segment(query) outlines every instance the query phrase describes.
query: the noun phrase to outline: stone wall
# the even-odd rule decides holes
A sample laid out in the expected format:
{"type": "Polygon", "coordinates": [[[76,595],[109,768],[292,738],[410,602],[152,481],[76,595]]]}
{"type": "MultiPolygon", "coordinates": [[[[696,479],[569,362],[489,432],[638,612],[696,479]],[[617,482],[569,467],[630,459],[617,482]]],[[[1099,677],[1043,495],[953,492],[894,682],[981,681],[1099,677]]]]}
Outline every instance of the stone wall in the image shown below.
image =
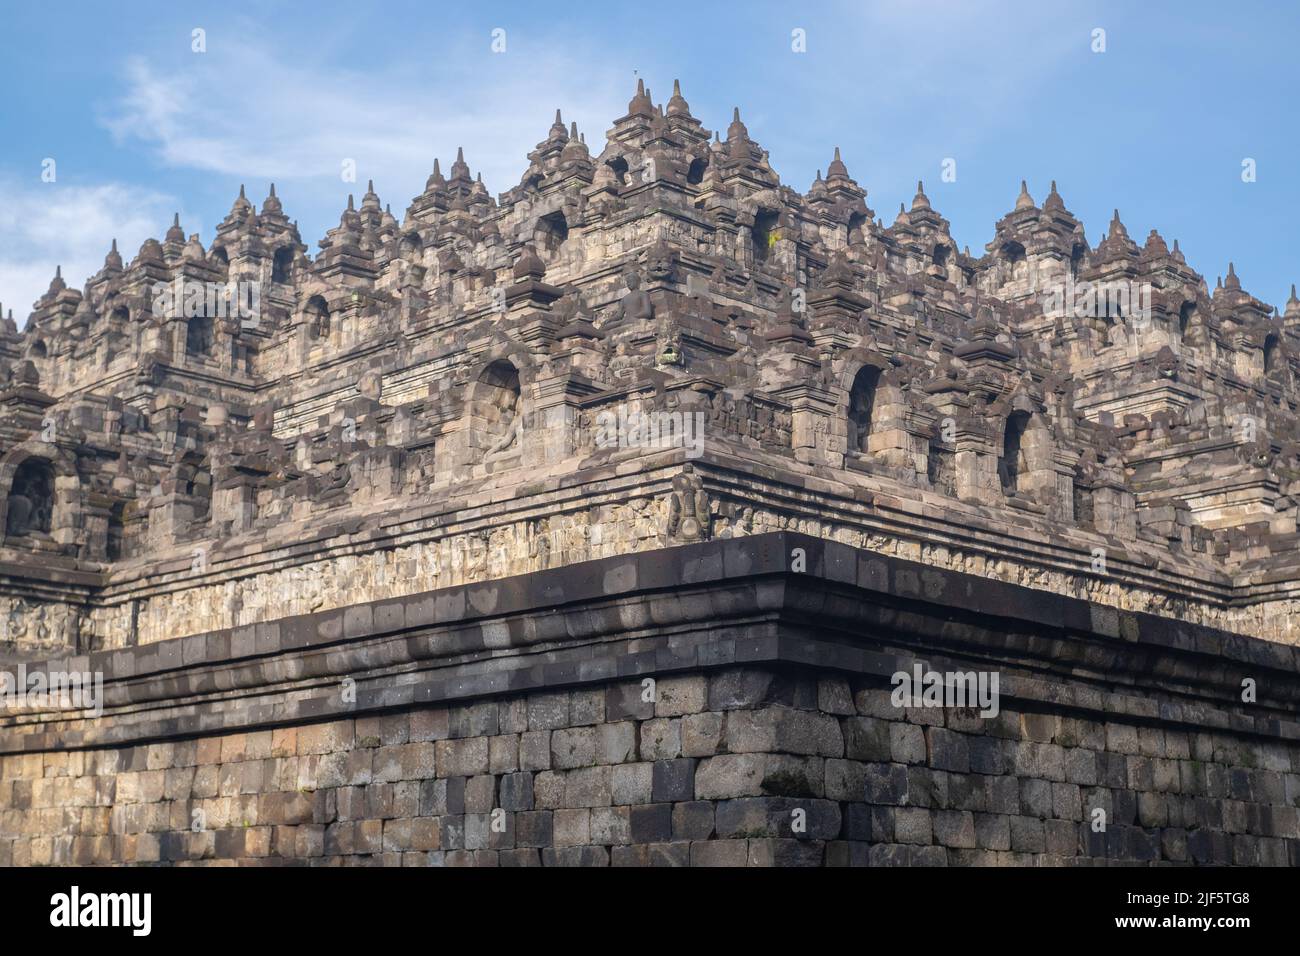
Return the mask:
{"type": "Polygon", "coordinates": [[[189,740],[94,751],[4,757],[0,863],[14,865],[202,862],[419,865],[978,865],[1087,863],[1103,861],[1300,865],[1300,748],[1249,741],[1228,733],[1198,732],[1037,712],[1004,711],[991,723],[962,710],[894,709],[888,691],[840,679],[756,669],[664,678],[646,703],[640,681],[189,740]],[[1094,807],[1108,815],[1104,833],[1091,828],[1094,807]]]}
{"type": "Polygon", "coordinates": [[[1294,649],[935,569],[792,534],[768,534],[583,564],[390,602],[50,663],[49,669],[95,669],[105,674],[104,714],[0,714],[0,864],[201,862],[426,865],[953,865],[1154,862],[1300,865],[1300,679],[1294,649]],[[962,707],[894,707],[889,676],[919,662],[936,670],[993,670],[1000,676],[1000,712],[992,718],[962,707]],[[1242,700],[1243,674],[1253,681],[1258,699],[1242,700]]]}

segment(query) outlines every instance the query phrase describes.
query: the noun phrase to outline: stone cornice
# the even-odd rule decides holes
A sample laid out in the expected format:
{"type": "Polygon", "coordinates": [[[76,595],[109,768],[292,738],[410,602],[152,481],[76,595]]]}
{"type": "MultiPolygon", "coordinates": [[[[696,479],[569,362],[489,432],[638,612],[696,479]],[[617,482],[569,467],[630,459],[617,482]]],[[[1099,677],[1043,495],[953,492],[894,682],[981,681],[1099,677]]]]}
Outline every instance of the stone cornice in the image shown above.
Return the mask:
{"type": "Polygon", "coordinates": [[[70,713],[0,714],[0,752],[11,753],[127,744],[294,723],[666,673],[758,663],[836,671],[880,682],[920,661],[940,670],[998,670],[1002,695],[1024,710],[1047,704],[1088,714],[1170,726],[1194,726],[1273,739],[1300,740],[1300,652],[1290,647],[892,558],[798,534],[774,533],[618,557],[147,645],[32,665],[37,670],[102,672],[104,679],[104,716],[87,719],[70,713]],[[1244,678],[1257,682],[1259,703],[1240,703],[1244,678]],[[355,702],[345,702],[339,688],[345,677],[356,681],[355,702]]]}

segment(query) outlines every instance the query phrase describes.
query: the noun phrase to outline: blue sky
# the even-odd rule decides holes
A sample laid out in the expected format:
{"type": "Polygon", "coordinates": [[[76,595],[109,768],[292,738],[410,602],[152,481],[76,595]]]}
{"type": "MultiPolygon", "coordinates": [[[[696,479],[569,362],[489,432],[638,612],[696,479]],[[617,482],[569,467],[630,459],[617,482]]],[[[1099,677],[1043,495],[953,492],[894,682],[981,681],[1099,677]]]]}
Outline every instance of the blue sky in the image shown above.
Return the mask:
{"type": "Polygon", "coordinates": [[[544,138],[557,106],[578,123],[596,152],[642,76],[657,102],[666,102],[674,77],[704,125],[725,130],[735,104],[785,182],[804,192],[837,146],[877,213],[889,223],[920,179],[959,243],[980,254],[997,218],[1012,208],[1022,177],[1041,203],[1052,178],[1095,245],[1116,206],[1135,240],[1157,227],[1213,283],[1232,259],[1247,291],[1280,305],[1299,274],[1295,52],[1300,14],[1291,4],[982,2],[949,0],[906,3],[694,3],[554,4],[312,3],[73,3],[54,7],[0,0],[0,301],[22,321],[60,263],[70,284],[80,285],[100,264],[114,235],[129,259],[147,235],[162,236],[174,213],[207,244],[243,182],[259,205],[271,181],[312,249],[369,177],[400,219],[439,155],[446,167],[459,145],[494,195],[518,182],[528,150],[544,138]],[[344,183],[339,172],[348,158],[356,161],[358,183],[344,183]],[[944,159],[956,159],[956,182],[939,180],[944,159]],[[795,28],[806,31],[807,53],[790,49],[795,28]],[[191,51],[195,27],[206,31],[206,53],[191,51]],[[56,160],[56,182],[41,182],[42,162],[56,160]],[[1257,181],[1241,181],[1245,157],[1256,162],[1257,181]],[[1106,52],[1092,52],[1095,28],[1105,29],[1106,52]],[[505,30],[505,53],[490,50],[496,28],[505,30]]]}

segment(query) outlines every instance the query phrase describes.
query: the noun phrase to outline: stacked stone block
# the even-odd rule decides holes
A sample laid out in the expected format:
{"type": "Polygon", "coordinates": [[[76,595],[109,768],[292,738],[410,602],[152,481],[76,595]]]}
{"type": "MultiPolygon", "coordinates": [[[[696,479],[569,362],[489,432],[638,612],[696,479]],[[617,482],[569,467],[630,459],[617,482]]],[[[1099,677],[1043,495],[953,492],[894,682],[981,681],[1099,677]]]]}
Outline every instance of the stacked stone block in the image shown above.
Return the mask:
{"type": "Polygon", "coordinates": [[[325,722],[108,749],[6,755],[0,765],[0,865],[129,864],[552,866],[1085,865],[1113,863],[1300,865],[1300,746],[1214,730],[1006,707],[991,719],[961,708],[896,708],[884,684],[785,667],[736,667],[596,685],[351,717],[325,722]]]}

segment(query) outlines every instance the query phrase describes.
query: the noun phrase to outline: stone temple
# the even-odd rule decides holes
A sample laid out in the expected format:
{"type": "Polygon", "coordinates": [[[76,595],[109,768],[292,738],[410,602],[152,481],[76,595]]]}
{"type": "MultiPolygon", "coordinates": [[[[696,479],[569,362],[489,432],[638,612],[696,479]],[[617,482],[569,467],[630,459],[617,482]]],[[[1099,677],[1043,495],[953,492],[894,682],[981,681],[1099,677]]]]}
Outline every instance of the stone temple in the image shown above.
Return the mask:
{"type": "Polygon", "coordinates": [[[0,864],[949,865],[1158,863],[1300,864],[1300,664],[1297,660],[1300,299],[1278,310],[1245,292],[1231,265],[1214,290],[1158,232],[1135,242],[1117,215],[1094,244],[1053,185],[1039,204],[1024,184],[980,256],[958,247],[924,189],[886,227],[838,153],[804,194],[782,183],[737,112],[720,136],[703,127],[678,89],[660,106],[642,86],[597,147],[556,115],[518,184],[494,199],[460,153],[397,218],[370,186],[311,255],[272,187],[259,210],[242,191],[208,247],[178,223],[128,261],[115,247],[80,292],[57,275],[20,333],[10,311],[0,335],[0,649],[11,692],[0,710],[0,864]],[[958,698],[897,700],[894,674],[916,672],[996,679],[993,712],[958,698]],[[82,673],[103,678],[97,702],[18,693],[35,681],[82,673]]]}

